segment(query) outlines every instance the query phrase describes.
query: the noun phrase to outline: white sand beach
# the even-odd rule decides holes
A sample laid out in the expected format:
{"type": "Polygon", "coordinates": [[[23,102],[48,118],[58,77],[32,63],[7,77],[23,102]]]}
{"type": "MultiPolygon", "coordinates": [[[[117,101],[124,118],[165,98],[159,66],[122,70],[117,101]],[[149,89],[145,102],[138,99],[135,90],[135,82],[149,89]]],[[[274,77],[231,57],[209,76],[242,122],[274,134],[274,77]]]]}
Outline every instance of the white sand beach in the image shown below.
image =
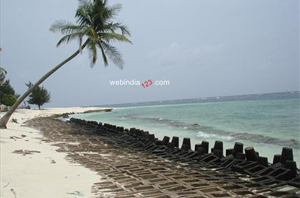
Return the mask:
{"type": "MultiPolygon", "coordinates": [[[[40,132],[34,129],[26,127],[23,123],[32,118],[72,112],[78,113],[90,110],[95,110],[100,108],[76,108],[57,108],[42,110],[31,110],[19,109],[13,114],[11,119],[8,124],[8,129],[0,129],[1,161],[0,167],[1,167],[1,197],[6,198],[71,198],[82,197],[86,198],[95,197],[91,191],[92,184],[100,180],[100,176],[88,169],[67,160],[65,153],[60,153],[56,151],[57,147],[47,143],[40,132]],[[12,119],[16,119],[18,123],[12,122],[12,119]]],[[[1,111],[0,116],[5,114],[1,111]]]]}

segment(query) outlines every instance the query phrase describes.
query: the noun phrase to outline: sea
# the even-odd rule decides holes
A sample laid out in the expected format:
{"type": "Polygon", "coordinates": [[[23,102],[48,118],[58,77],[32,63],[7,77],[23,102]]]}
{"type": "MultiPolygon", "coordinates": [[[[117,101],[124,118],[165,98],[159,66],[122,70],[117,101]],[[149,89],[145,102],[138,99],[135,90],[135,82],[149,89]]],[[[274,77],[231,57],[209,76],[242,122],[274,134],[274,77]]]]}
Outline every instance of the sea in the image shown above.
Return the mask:
{"type": "Polygon", "coordinates": [[[300,136],[299,113],[299,90],[293,92],[260,94],[218,97],[213,97],[189,99],[124,104],[110,105],[105,105],[114,109],[110,112],[102,112],[72,115],[73,117],[121,126],[127,128],[131,128],[135,127],[154,134],[157,138],[161,139],[165,136],[179,136],[181,145],[182,140],[186,137],[191,139],[192,148],[204,140],[209,142],[210,148],[214,146],[214,142],[218,140],[223,141],[224,149],[233,148],[235,142],[242,142],[245,147],[252,146],[258,152],[260,156],[268,157],[268,161],[272,164],[274,154],[281,154],[282,147],[289,147],[293,149],[294,159],[297,163],[298,168],[300,165],[300,136]]]}

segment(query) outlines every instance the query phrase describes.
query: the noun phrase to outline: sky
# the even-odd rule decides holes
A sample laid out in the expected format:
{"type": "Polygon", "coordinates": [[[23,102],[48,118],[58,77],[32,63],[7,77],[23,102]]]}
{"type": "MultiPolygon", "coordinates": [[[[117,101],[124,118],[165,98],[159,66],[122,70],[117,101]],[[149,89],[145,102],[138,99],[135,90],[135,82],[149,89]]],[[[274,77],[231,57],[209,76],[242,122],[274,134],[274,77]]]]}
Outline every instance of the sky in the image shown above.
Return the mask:
{"type": "MultiPolygon", "coordinates": [[[[123,71],[112,63],[106,68],[99,53],[97,64],[91,69],[90,65],[89,53],[85,50],[46,80],[42,85],[51,93],[51,102],[44,107],[62,107],[85,106],[152,101],[252,94],[292,91],[299,91],[299,0],[225,0],[221,1],[213,0],[110,0],[109,4],[122,3],[122,9],[115,21],[119,21],[127,25],[132,33],[130,39],[133,44],[121,43],[113,43],[122,54],[125,62],[123,71]],[[141,85],[121,86],[111,85],[109,81],[125,80],[143,83],[149,80],[153,82],[160,81],[168,81],[170,85],[160,86],[151,85],[145,88],[141,85]]],[[[79,1],[71,0],[54,0],[50,1],[32,0],[0,0],[1,9],[0,64],[8,72],[7,77],[18,94],[23,94],[27,88],[24,83],[35,82],[49,70],[65,59],[78,49],[79,44],[75,41],[66,45],[56,46],[57,42],[63,35],[49,31],[50,26],[57,20],[65,20],[76,23],[75,14],[79,1]]]]}

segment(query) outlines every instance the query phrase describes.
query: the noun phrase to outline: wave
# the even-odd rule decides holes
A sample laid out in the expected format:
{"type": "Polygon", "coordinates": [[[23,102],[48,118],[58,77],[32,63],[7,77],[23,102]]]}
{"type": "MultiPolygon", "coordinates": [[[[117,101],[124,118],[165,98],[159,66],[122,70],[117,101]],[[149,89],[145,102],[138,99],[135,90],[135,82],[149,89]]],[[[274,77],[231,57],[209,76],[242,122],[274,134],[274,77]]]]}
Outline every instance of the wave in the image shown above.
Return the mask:
{"type": "Polygon", "coordinates": [[[123,116],[119,119],[124,120],[129,120],[131,118],[123,116]]]}
{"type": "Polygon", "coordinates": [[[239,132],[241,133],[235,132],[230,132],[222,130],[216,130],[211,127],[204,126],[197,123],[191,124],[186,123],[174,120],[165,119],[161,118],[155,118],[139,117],[136,115],[126,115],[125,118],[130,119],[141,120],[163,125],[170,126],[175,128],[179,128],[181,130],[189,131],[193,132],[197,132],[197,137],[206,138],[218,138],[223,139],[229,141],[242,141],[244,140],[257,143],[271,144],[275,145],[284,146],[288,146],[295,149],[299,149],[300,145],[299,141],[295,139],[281,139],[273,137],[271,137],[259,134],[254,134],[239,132]]]}
{"type": "Polygon", "coordinates": [[[233,138],[234,137],[228,136],[222,136],[215,134],[210,134],[200,131],[199,131],[197,135],[197,137],[206,138],[218,138],[226,140],[232,140],[233,138]]]}

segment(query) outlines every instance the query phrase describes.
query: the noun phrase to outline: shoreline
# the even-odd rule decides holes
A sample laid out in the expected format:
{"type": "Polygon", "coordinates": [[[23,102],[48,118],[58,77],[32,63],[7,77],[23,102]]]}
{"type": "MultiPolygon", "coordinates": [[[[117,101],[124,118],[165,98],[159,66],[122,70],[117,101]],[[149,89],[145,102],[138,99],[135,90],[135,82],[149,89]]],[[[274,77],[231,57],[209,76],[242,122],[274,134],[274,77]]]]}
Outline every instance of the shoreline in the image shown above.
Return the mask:
{"type": "MultiPolygon", "coordinates": [[[[187,163],[179,161],[174,161],[149,153],[143,152],[137,141],[128,136],[117,137],[116,130],[124,132],[124,128],[106,124],[101,127],[96,122],[91,122],[87,125],[83,123],[79,125],[54,119],[48,116],[72,112],[71,109],[79,113],[88,108],[63,108],[65,109],[35,110],[20,110],[11,118],[18,118],[19,124],[11,122],[8,125],[10,132],[1,132],[1,197],[14,197],[14,191],[20,197],[60,197],[71,198],[82,197],[86,198],[103,197],[179,197],[241,197],[260,197],[273,196],[282,197],[286,196],[293,197],[299,188],[289,186],[287,182],[278,182],[274,186],[269,179],[260,181],[252,180],[250,176],[229,171],[216,170],[204,165],[191,166],[187,163]],[[125,142],[132,140],[136,146],[132,147],[125,142]],[[11,153],[17,149],[18,153],[11,153]]],[[[144,132],[138,129],[132,130],[134,137],[138,137],[144,132]]],[[[161,146],[160,143],[153,146],[161,146]]]]}
{"type": "MultiPolygon", "coordinates": [[[[66,154],[57,152],[58,147],[54,146],[45,139],[40,131],[26,126],[24,122],[39,117],[47,117],[72,112],[81,113],[87,110],[100,110],[104,108],[86,108],[75,107],[71,108],[53,108],[42,110],[38,110],[18,109],[12,116],[8,124],[8,129],[0,129],[1,167],[1,197],[13,198],[17,197],[28,198],[39,197],[48,198],[56,197],[73,198],[75,193],[82,193],[84,198],[94,197],[91,191],[92,184],[100,178],[96,173],[79,165],[69,161],[66,154]],[[16,122],[11,121],[14,119],[16,122]]],[[[0,112],[1,117],[6,112],[0,112]]]]}

